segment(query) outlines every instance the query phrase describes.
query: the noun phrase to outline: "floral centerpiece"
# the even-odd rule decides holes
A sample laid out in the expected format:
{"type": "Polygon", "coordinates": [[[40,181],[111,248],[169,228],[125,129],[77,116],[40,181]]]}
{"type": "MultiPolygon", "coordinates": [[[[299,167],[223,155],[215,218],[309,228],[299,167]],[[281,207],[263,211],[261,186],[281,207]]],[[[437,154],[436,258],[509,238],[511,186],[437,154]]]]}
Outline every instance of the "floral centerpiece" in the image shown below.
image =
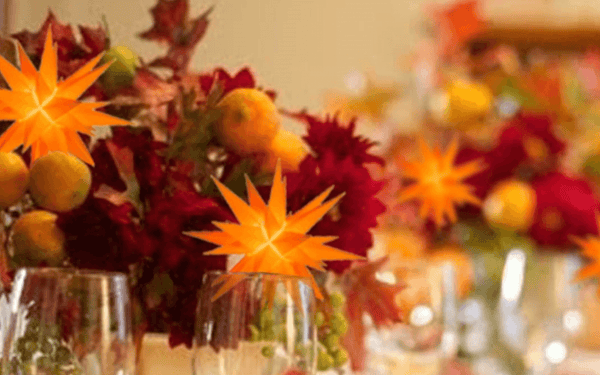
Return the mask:
{"type": "MultiPolygon", "coordinates": [[[[138,345],[145,332],[168,332],[170,346],[192,345],[197,297],[205,272],[238,268],[245,272],[281,272],[275,269],[252,267],[230,254],[243,253],[220,242],[216,226],[236,239],[243,235],[228,223],[250,224],[249,212],[261,212],[260,204],[272,187],[279,205],[270,212],[280,225],[301,228],[316,240],[303,264],[324,271],[320,261],[327,260],[328,273],[315,273],[314,289],[320,299],[318,316],[319,334],[318,369],[343,366],[350,353],[354,367],[360,368],[364,359],[362,312],[372,313],[378,326],[402,319],[392,297],[397,290],[373,278],[379,264],[352,266],[352,260],[364,258],[373,242],[371,232],[385,207],[377,196],[384,183],[375,180],[367,167],[384,163],[370,151],[374,143],[356,134],[354,123],[344,124],[332,117],[318,118],[307,113],[282,110],[275,105],[276,92],[261,87],[249,67],[232,73],[220,68],[197,71],[189,66],[191,54],[206,32],[211,9],[196,17],[189,15],[187,0],[159,0],[151,11],[155,23],[139,37],[166,46],[166,54],[148,63],[124,46],[111,46],[107,25],[74,29],[50,13],[38,32],[23,31],[12,35],[0,64],[5,87],[1,94],[0,152],[1,271],[3,286],[8,289],[14,268],[24,266],[65,266],[123,272],[130,275],[138,345]],[[280,127],[282,115],[306,123],[306,135],[302,138],[280,127]],[[294,224],[281,222],[288,212],[313,212],[312,220],[294,224]],[[336,275],[345,287],[347,303],[339,292],[331,293],[325,283],[336,275]],[[251,206],[242,205],[238,197],[248,188],[251,206]],[[284,176],[287,190],[276,184],[284,176]],[[339,198],[323,203],[328,193],[339,198]],[[366,288],[357,290],[354,286],[367,281],[366,288]],[[357,330],[347,331],[348,319],[357,330]]],[[[290,235],[286,246],[291,250],[306,240],[290,235]]],[[[313,278],[308,269],[294,267],[289,273],[313,278]]],[[[264,226],[271,231],[270,215],[264,226]]]]}
{"type": "MultiPolygon", "coordinates": [[[[576,259],[582,254],[584,266],[576,275],[564,274],[566,284],[598,276],[599,195],[598,174],[598,93],[599,57],[597,49],[591,46],[585,50],[554,50],[546,48],[522,48],[507,41],[483,39],[491,24],[481,15],[477,1],[460,1],[433,9],[427,23],[430,34],[419,46],[411,60],[414,73],[414,101],[422,111],[416,131],[401,130],[387,143],[385,177],[392,181],[380,195],[390,209],[381,218],[380,236],[384,245],[381,254],[390,256],[390,269],[399,268],[408,258],[452,261],[458,270],[456,280],[459,297],[474,296],[496,303],[500,296],[504,262],[509,251],[517,249],[528,256],[526,284],[548,284],[556,294],[563,293],[550,280],[549,268],[543,269],[543,259],[576,259]]],[[[583,307],[587,330],[595,330],[596,307],[583,307]]],[[[583,334],[578,343],[590,348],[597,348],[597,341],[583,334]]],[[[357,114],[356,106],[343,103],[335,108],[345,113],[357,114]]],[[[523,362],[506,360],[504,364],[517,373],[522,370],[523,362]]],[[[485,345],[477,343],[472,348],[465,345],[463,354],[479,353],[485,345]]],[[[389,104],[390,97],[381,97],[376,107],[383,108],[389,104]]],[[[539,299],[549,312],[553,301],[539,299]]],[[[503,357],[502,348],[496,347],[489,351],[503,357]]],[[[372,118],[371,112],[362,110],[361,118],[372,118]]],[[[536,317],[531,323],[541,325],[542,317],[536,317]]],[[[384,117],[379,126],[390,126],[384,117]]],[[[363,101],[368,97],[369,87],[365,88],[363,101]]],[[[571,298],[579,298],[568,292],[571,298]]]]}

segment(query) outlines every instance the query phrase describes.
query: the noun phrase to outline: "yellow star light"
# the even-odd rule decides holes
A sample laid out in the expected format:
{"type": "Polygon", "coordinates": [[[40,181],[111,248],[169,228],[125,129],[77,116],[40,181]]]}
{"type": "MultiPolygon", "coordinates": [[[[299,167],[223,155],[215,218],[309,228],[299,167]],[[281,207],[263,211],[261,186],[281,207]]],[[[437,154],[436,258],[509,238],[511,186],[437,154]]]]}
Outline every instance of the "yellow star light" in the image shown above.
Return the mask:
{"type": "MultiPolygon", "coordinates": [[[[573,240],[576,244],[580,246],[582,250],[581,254],[592,261],[592,263],[580,269],[574,281],[580,281],[594,277],[600,278],[600,237],[592,236],[590,235],[585,238],[574,237],[573,240]]],[[[597,215],[597,224],[600,231],[600,216],[597,215]]],[[[600,294],[600,287],[597,292],[600,294]]]]}
{"type": "Polygon", "coordinates": [[[112,63],[108,63],[94,70],[102,55],[95,57],[66,79],[58,82],[57,71],[57,51],[52,42],[51,30],[49,28],[39,70],[36,69],[20,44],[17,45],[21,71],[17,69],[5,59],[0,56],[0,72],[12,90],[0,90],[0,120],[11,120],[15,122],[0,136],[0,152],[9,152],[24,144],[24,151],[31,147],[31,162],[53,151],[60,151],[73,154],[90,165],[95,165],[86,146],[77,133],[91,135],[93,125],[129,125],[129,122],[94,110],[108,104],[100,102],[78,102],[77,100],[99,77],[112,63]]]}
{"type": "Polygon", "coordinates": [[[401,162],[403,169],[404,176],[413,182],[401,191],[399,199],[404,202],[416,199],[421,201],[420,216],[426,219],[431,213],[436,224],[439,228],[446,224],[446,217],[451,222],[456,222],[457,217],[455,205],[469,203],[480,206],[481,202],[472,192],[473,187],[462,181],[480,172],[485,168],[481,160],[476,160],[455,166],[454,161],[458,151],[458,138],[453,138],[444,156],[438,148],[432,150],[423,140],[419,138],[420,160],[412,162],[401,162]]]}
{"type": "Polygon", "coordinates": [[[207,232],[191,232],[186,234],[220,246],[206,254],[212,255],[222,255],[241,254],[245,256],[229,271],[234,275],[227,275],[218,281],[225,282],[213,298],[218,298],[236,285],[247,273],[262,273],[304,277],[309,278],[317,298],[322,299],[322,295],[308,267],[324,272],[323,260],[358,260],[363,258],[356,255],[325,245],[337,238],[328,236],[310,236],[306,234],[327,212],[339,202],[344,194],[324,202],[334,188],[329,188],[294,214],[286,214],[286,184],[282,179],[281,164],[277,162],[269,203],[265,203],[250,180],[246,177],[249,205],[216,179],[212,178],[237,219],[239,223],[214,222],[221,231],[207,232]]]}

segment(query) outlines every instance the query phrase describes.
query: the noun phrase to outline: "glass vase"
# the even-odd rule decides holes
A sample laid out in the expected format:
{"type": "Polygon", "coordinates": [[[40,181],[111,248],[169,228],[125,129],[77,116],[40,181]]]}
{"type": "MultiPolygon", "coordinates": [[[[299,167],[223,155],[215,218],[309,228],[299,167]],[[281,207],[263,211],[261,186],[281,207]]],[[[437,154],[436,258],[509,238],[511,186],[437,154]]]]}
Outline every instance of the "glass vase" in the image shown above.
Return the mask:
{"type": "Polygon", "coordinates": [[[266,274],[225,275],[217,271],[204,275],[203,286],[199,292],[199,300],[197,310],[192,367],[194,375],[231,375],[238,374],[253,375],[311,375],[316,373],[317,346],[315,320],[315,298],[308,279],[266,274]],[[237,284],[221,296],[216,295],[223,284],[220,282],[232,277],[238,278],[237,284]]]}
{"type": "Polygon", "coordinates": [[[25,268],[17,271],[14,279],[6,327],[2,327],[4,336],[2,344],[2,375],[133,375],[135,370],[135,352],[133,343],[128,280],[125,274],[85,270],[49,268],[25,268]]]}

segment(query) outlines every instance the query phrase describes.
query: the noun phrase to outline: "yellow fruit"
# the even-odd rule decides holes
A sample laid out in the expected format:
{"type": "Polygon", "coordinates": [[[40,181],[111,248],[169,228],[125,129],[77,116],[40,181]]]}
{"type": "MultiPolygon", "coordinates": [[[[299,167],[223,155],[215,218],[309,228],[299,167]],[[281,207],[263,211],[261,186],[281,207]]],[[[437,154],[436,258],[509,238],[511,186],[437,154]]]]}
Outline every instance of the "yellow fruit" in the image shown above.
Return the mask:
{"type": "Polygon", "coordinates": [[[108,51],[102,59],[102,63],[114,61],[102,76],[102,81],[106,88],[112,91],[121,87],[125,87],[131,85],[135,76],[136,68],[139,64],[139,60],[135,53],[125,46],[115,46],[108,51]]]}
{"type": "Polygon", "coordinates": [[[35,202],[41,207],[52,211],[61,212],[69,211],[81,205],[85,200],[89,192],[91,184],[91,173],[87,165],[77,158],[73,156],[60,152],[52,152],[36,161],[31,169],[30,178],[30,193],[35,202]]]}
{"type": "Polygon", "coordinates": [[[247,155],[264,152],[268,149],[280,129],[280,116],[276,107],[268,96],[262,92],[255,89],[239,88],[228,93],[220,102],[218,106],[222,111],[222,118],[215,127],[216,134],[222,144],[240,155],[247,155]]]}
{"type": "Polygon", "coordinates": [[[9,207],[16,203],[23,195],[26,191],[29,180],[29,171],[21,157],[16,154],[0,152],[0,209],[9,207]]]}
{"type": "Polygon", "coordinates": [[[53,266],[59,265],[64,258],[64,244],[65,240],[64,235],[56,224],[57,215],[47,211],[38,210],[27,213],[19,218],[14,224],[12,237],[15,252],[13,260],[20,266],[35,266],[43,262],[53,266]]]}
{"type": "Polygon", "coordinates": [[[281,129],[274,138],[265,157],[262,162],[262,169],[267,172],[274,172],[277,160],[281,160],[281,166],[284,171],[297,171],[300,164],[308,153],[304,144],[300,137],[293,133],[286,130],[281,129]]]}
{"type": "Polygon", "coordinates": [[[432,115],[440,125],[451,126],[457,126],[463,128],[469,128],[481,124],[481,119],[488,115],[492,108],[494,96],[489,87],[483,84],[462,80],[454,80],[445,89],[432,96],[429,104],[432,115]]]}
{"type": "Polygon", "coordinates": [[[465,253],[463,249],[457,246],[445,246],[434,251],[429,258],[432,263],[441,265],[445,262],[450,262],[454,266],[455,278],[455,285],[458,298],[466,298],[473,286],[474,278],[474,269],[472,261],[469,255],[465,253]]]}
{"type": "Polygon", "coordinates": [[[528,184],[524,182],[515,180],[509,180],[500,183],[494,187],[485,200],[483,206],[483,212],[484,216],[490,225],[505,229],[517,231],[526,231],[532,224],[535,212],[536,204],[536,194],[534,189],[528,184]]]}

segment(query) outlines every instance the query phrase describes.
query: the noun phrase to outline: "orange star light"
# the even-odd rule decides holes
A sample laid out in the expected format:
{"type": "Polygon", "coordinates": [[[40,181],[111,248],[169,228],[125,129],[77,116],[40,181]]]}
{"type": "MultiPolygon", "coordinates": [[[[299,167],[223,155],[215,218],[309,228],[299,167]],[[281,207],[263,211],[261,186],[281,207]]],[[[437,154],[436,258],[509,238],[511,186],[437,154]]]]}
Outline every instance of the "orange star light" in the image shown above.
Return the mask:
{"type": "Polygon", "coordinates": [[[90,165],[95,165],[86,146],[77,133],[91,135],[93,125],[129,125],[129,122],[94,110],[108,104],[100,102],[78,102],[77,100],[99,77],[112,63],[107,63],[94,70],[102,55],[99,55],[87,63],[71,76],[59,82],[57,75],[57,51],[52,42],[52,35],[49,27],[39,70],[38,72],[20,44],[17,45],[21,71],[17,69],[5,59],[0,56],[0,72],[12,90],[0,90],[0,120],[13,120],[14,122],[0,137],[0,152],[9,152],[24,144],[24,150],[31,148],[31,162],[53,151],[60,151],[73,154],[90,165]]]}
{"type": "Polygon", "coordinates": [[[212,178],[238,220],[239,224],[218,222],[213,223],[222,231],[206,232],[190,232],[189,235],[220,246],[220,247],[205,254],[218,255],[244,254],[244,257],[229,271],[237,275],[227,275],[218,281],[226,281],[213,298],[218,298],[236,285],[244,276],[239,274],[260,273],[308,277],[317,298],[322,299],[322,295],[308,267],[324,272],[323,260],[358,260],[363,258],[356,255],[325,245],[336,237],[311,236],[305,234],[342,198],[343,194],[324,203],[334,187],[326,190],[294,214],[288,215],[286,209],[286,186],[282,176],[280,161],[276,167],[269,203],[265,203],[250,180],[246,177],[249,205],[216,179],[212,178]]]}
{"type": "Polygon", "coordinates": [[[458,138],[453,138],[444,156],[439,149],[430,149],[423,139],[419,139],[420,160],[408,163],[401,161],[405,178],[415,181],[402,190],[399,198],[402,203],[416,199],[421,201],[420,216],[426,219],[432,212],[434,221],[438,227],[445,225],[446,216],[450,222],[456,222],[457,218],[455,205],[469,203],[480,206],[481,202],[472,192],[473,187],[462,181],[480,172],[485,168],[481,160],[476,160],[455,166],[454,161],[458,151],[458,138]]]}
{"type": "MultiPolygon", "coordinates": [[[[585,238],[574,237],[573,240],[576,244],[580,246],[582,250],[581,254],[585,257],[591,259],[592,263],[580,269],[574,281],[580,281],[594,277],[600,278],[600,237],[592,236],[590,235],[585,238]]],[[[600,216],[597,215],[597,224],[600,231],[600,216]]],[[[600,287],[597,292],[600,294],[600,287]]]]}

